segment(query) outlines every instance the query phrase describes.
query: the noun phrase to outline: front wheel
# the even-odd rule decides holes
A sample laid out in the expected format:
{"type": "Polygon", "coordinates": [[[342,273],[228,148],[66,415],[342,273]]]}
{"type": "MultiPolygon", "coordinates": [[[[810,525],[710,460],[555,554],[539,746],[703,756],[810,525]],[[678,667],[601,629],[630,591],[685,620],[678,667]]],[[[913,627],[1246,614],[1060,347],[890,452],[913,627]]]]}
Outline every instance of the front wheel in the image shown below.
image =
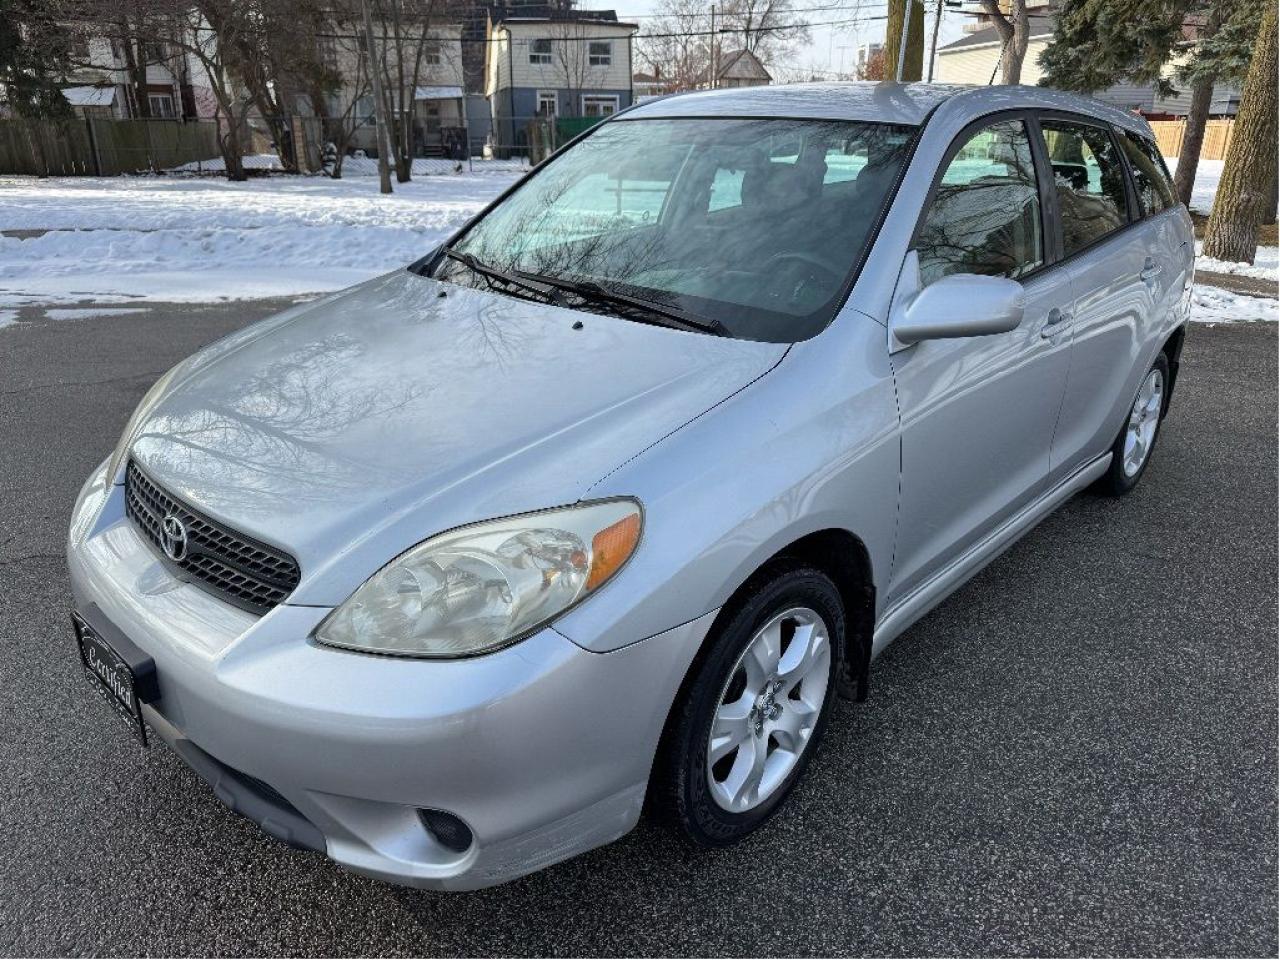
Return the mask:
{"type": "Polygon", "coordinates": [[[734,843],[760,826],[778,807],[798,782],[824,729],[831,706],[844,649],[845,619],[839,591],[826,574],[800,563],[784,562],[766,570],[745,588],[735,608],[711,640],[706,656],[675,709],[660,759],[659,801],[668,817],[694,842],[710,847],[734,843]]]}
{"type": "Polygon", "coordinates": [[[1142,381],[1125,423],[1112,446],[1112,460],[1108,470],[1097,482],[1096,489],[1104,495],[1121,496],[1131,491],[1138,483],[1145,472],[1157,439],[1164,411],[1164,403],[1169,377],[1168,357],[1161,353],[1142,381]]]}

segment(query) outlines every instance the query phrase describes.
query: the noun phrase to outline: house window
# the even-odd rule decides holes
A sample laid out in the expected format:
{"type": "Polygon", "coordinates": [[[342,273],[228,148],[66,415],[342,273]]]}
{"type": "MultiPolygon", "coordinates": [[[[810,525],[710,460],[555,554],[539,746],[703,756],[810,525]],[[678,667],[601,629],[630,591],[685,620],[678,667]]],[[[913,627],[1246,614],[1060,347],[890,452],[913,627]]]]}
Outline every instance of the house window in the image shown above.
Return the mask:
{"type": "Polygon", "coordinates": [[[529,63],[539,65],[548,65],[552,63],[552,40],[549,38],[533,39],[530,44],[529,63]]]}
{"type": "Polygon", "coordinates": [[[151,117],[163,119],[171,119],[175,117],[173,98],[167,94],[149,94],[148,99],[151,117]]]}
{"type": "Polygon", "coordinates": [[[552,91],[539,91],[537,97],[537,115],[545,117],[556,117],[558,114],[558,98],[556,92],[552,91]]]}
{"type": "Polygon", "coordinates": [[[72,37],[71,46],[72,54],[75,59],[82,61],[88,61],[90,58],[90,47],[88,37],[82,34],[74,34],[72,37]]]}
{"type": "Polygon", "coordinates": [[[615,114],[618,110],[618,97],[614,95],[584,95],[581,99],[583,117],[606,117],[615,114]]]}
{"type": "Polygon", "coordinates": [[[442,62],[442,53],[441,44],[436,41],[429,41],[424,45],[423,56],[423,63],[428,66],[439,66],[442,62]]]}
{"type": "Polygon", "coordinates": [[[612,45],[610,41],[589,41],[588,56],[590,66],[607,66],[611,65],[612,59],[612,45]]]}
{"type": "Polygon", "coordinates": [[[145,50],[146,57],[149,64],[163,63],[168,57],[168,52],[165,45],[159,42],[147,43],[145,50]]]}

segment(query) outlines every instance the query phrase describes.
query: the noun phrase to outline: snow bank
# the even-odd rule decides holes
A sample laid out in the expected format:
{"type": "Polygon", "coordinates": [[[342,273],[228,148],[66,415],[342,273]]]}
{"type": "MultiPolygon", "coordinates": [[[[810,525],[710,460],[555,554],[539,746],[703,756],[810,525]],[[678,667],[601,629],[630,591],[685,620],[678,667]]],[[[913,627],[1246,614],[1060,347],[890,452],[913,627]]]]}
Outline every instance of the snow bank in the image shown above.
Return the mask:
{"type": "Polygon", "coordinates": [[[1194,284],[1192,291],[1192,322],[1208,324],[1257,321],[1274,323],[1280,321],[1280,304],[1277,300],[1236,294],[1223,289],[1202,284],[1194,284]]]}
{"type": "Polygon", "coordinates": [[[143,299],[204,302],[335,290],[391,270],[420,257],[514,181],[515,173],[432,177],[398,186],[392,196],[379,195],[377,180],[289,177],[234,183],[218,180],[154,178],[0,178],[0,230],[48,230],[44,235],[26,239],[0,236],[0,305],[143,299]]]}

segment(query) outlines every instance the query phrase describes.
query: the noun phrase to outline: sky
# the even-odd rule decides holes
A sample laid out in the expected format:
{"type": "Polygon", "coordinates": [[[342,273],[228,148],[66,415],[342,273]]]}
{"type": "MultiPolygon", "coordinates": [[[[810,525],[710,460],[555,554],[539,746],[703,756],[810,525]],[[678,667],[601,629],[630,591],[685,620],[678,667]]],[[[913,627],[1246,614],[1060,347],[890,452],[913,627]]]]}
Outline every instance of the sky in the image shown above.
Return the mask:
{"type": "MultiPolygon", "coordinates": [[[[795,8],[824,7],[829,8],[801,13],[814,24],[811,41],[800,53],[795,67],[821,75],[853,71],[856,47],[867,42],[884,42],[885,20],[872,18],[884,16],[885,4],[876,0],[793,0],[795,8]],[[845,22],[855,19],[861,20],[855,23],[845,22]]],[[[643,27],[655,15],[658,0],[579,0],[581,9],[615,9],[621,21],[638,23],[643,27]]],[[[946,9],[939,33],[938,45],[942,46],[963,36],[963,26],[974,18],[952,9],[946,9]]],[[[935,4],[932,0],[926,0],[925,30],[927,44],[933,28],[935,4]]]]}

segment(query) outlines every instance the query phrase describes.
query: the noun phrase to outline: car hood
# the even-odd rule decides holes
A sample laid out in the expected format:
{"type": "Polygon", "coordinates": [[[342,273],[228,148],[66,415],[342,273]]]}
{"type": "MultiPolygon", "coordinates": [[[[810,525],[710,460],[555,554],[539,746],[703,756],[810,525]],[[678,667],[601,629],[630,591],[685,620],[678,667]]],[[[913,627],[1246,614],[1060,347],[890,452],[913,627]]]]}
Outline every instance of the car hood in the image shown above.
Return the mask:
{"type": "Polygon", "coordinates": [[[303,578],[290,603],[337,604],[377,568],[421,540],[461,524],[575,502],[609,472],[770,370],[787,351],[783,345],[720,338],[554,307],[442,283],[400,271],[233,335],[192,358],[140,424],[130,454],[153,479],[216,520],[295,555],[303,578]]]}

